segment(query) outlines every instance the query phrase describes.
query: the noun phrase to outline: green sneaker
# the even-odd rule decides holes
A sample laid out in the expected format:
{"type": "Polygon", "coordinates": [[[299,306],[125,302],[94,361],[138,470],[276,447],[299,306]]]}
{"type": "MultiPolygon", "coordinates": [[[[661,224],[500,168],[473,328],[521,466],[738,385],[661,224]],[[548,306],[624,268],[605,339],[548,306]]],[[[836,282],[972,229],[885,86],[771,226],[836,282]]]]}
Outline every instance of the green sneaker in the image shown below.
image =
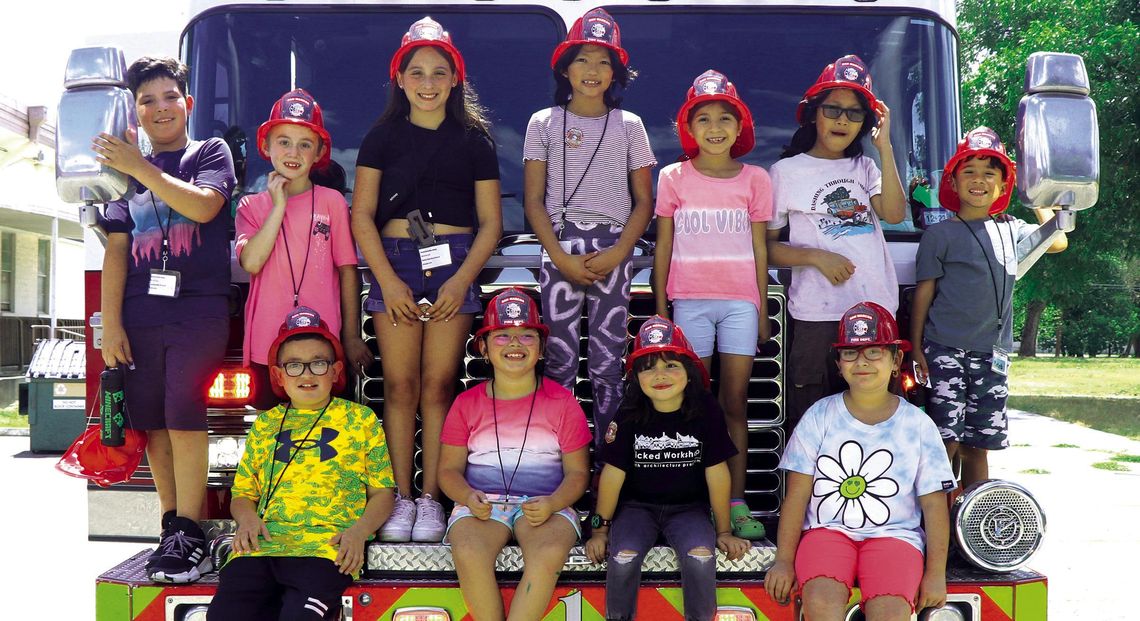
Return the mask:
{"type": "Polygon", "coordinates": [[[733,528],[733,535],[748,540],[759,540],[764,538],[766,533],[764,525],[751,515],[750,510],[746,504],[738,504],[732,506],[730,515],[733,528]]]}

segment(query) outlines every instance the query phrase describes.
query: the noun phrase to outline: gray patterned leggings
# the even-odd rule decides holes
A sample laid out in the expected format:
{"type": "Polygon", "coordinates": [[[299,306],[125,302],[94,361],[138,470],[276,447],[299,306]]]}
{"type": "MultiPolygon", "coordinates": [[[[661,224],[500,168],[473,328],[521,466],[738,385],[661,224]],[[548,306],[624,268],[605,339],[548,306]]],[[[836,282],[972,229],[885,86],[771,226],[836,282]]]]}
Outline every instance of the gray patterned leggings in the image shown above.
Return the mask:
{"type": "MultiPolygon", "coordinates": [[[[576,380],[580,354],[580,323],[584,303],[587,307],[588,340],[587,345],[588,373],[593,395],[594,436],[596,448],[620,405],[623,373],[622,360],[626,344],[632,261],[628,256],[608,277],[589,286],[583,286],[568,282],[551,262],[543,262],[540,277],[541,299],[544,323],[551,329],[545,352],[545,374],[573,392],[576,380]]],[[[586,225],[567,222],[561,236],[563,242],[569,242],[571,253],[579,255],[612,247],[621,235],[622,228],[608,225],[586,225]]]]}

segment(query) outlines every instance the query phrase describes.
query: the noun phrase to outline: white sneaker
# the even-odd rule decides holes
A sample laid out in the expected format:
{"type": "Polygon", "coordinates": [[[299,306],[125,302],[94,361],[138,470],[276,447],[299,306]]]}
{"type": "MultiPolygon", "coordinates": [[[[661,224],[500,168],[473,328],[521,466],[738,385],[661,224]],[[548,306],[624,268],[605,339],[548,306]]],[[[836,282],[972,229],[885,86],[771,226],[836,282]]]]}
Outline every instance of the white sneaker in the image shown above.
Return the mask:
{"type": "Polygon", "coordinates": [[[443,508],[441,504],[433,499],[430,494],[426,494],[415,501],[416,514],[414,527],[411,532],[412,541],[419,542],[431,542],[436,543],[441,541],[446,531],[443,508]]]}
{"type": "Polygon", "coordinates": [[[391,514],[380,530],[380,538],[381,542],[397,543],[410,541],[416,517],[416,505],[411,498],[397,494],[394,507],[391,514]]]}

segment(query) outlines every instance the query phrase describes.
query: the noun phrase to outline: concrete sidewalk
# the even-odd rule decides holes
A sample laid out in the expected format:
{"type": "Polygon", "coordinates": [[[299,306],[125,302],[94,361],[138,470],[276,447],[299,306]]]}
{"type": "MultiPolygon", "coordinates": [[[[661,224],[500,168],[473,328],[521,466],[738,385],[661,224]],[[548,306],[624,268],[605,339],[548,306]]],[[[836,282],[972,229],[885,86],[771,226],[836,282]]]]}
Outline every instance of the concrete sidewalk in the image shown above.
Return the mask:
{"type": "MultiPolygon", "coordinates": [[[[1042,548],[1029,565],[1049,577],[1050,618],[1056,620],[1128,620],[1140,618],[1131,597],[1135,589],[1136,559],[1140,554],[1140,464],[1126,464],[1129,472],[1109,472],[1092,467],[1118,453],[1140,455],[1140,442],[1015,410],[1011,415],[1011,448],[991,455],[992,475],[1024,484],[1044,506],[1048,529],[1042,548]]],[[[28,456],[28,437],[0,436],[0,471],[7,506],[0,513],[0,532],[4,533],[4,555],[0,562],[0,581],[3,591],[3,619],[54,619],[79,621],[94,618],[94,581],[97,576],[146,546],[132,543],[93,543],[86,540],[87,517],[85,483],[58,473],[53,467],[59,456],[28,456]]]]}

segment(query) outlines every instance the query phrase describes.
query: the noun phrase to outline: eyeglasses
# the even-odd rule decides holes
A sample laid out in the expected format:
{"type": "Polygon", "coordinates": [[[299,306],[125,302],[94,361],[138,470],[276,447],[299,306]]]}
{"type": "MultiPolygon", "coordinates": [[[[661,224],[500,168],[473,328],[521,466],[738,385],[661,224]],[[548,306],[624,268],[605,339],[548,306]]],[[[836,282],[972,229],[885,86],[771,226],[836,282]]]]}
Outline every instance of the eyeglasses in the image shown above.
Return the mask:
{"type": "Polygon", "coordinates": [[[308,362],[291,361],[281,365],[288,377],[298,377],[302,375],[306,369],[314,376],[323,376],[328,372],[332,363],[328,360],[319,359],[308,362]]]}
{"type": "Polygon", "coordinates": [[[490,338],[493,343],[499,346],[505,346],[511,343],[512,340],[517,339],[520,344],[524,346],[528,346],[536,344],[539,340],[539,335],[534,333],[526,333],[514,335],[507,333],[499,333],[491,336],[490,338]]]}
{"type": "Polygon", "coordinates": [[[861,348],[848,348],[838,349],[838,356],[841,361],[848,362],[853,362],[857,360],[861,354],[867,361],[876,361],[882,359],[888,348],[880,346],[869,346],[861,348]]]}
{"type": "Polygon", "coordinates": [[[865,120],[867,113],[863,108],[845,108],[829,104],[822,104],[819,108],[825,118],[832,119],[838,119],[844,112],[850,122],[859,123],[865,120]]]}

